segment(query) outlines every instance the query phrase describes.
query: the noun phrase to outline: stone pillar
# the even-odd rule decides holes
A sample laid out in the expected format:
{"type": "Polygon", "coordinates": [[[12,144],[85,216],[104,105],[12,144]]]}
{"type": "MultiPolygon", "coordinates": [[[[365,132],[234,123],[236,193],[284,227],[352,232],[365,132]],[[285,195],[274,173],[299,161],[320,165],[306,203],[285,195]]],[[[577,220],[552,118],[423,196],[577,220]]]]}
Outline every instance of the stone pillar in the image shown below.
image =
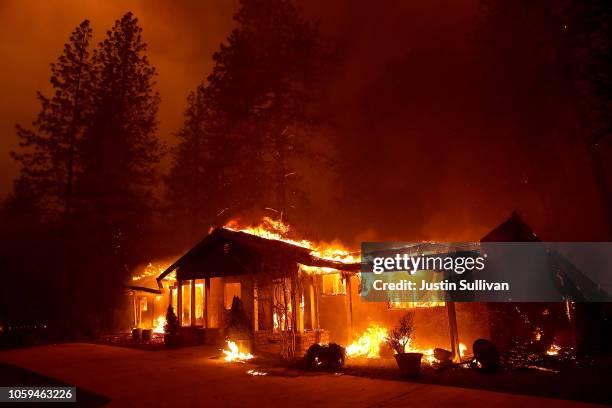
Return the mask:
{"type": "Polygon", "coordinates": [[[291,279],[296,279],[296,282],[292,282],[292,287],[294,295],[292,301],[292,306],[293,312],[295,316],[295,321],[296,325],[295,330],[298,333],[302,333],[304,330],[304,312],[301,307],[302,293],[302,289],[297,281],[300,277],[295,276],[291,279]]]}

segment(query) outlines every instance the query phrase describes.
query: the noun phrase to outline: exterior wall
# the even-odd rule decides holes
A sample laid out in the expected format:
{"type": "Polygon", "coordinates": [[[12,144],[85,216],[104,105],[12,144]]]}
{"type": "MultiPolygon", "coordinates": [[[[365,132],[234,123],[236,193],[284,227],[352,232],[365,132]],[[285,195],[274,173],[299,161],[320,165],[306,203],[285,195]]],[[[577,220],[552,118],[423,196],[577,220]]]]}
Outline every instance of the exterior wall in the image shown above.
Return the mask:
{"type": "MultiPolygon", "coordinates": [[[[281,335],[268,331],[259,331],[255,333],[254,340],[254,350],[259,353],[264,353],[277,354],[281,353],[281,335]]],[[[318,337],[317,335],[317,331],[309,330],[300,333],[296,333],[296,346],[295,353],[296,357],[302,357],[311,345],[317,343],[329,343],[329,331],[325,330],[318,331],[318,337]]]]}
{"type": "MultiPolygon", "coordinates": [[[[337,295],[329,296],[323,295],[320,289],[318,298],[320,327],[330,331],[330,341],[345,345],[349,344],[358,337],[373,323],[390,329],[398,325],[400,319],[407,311],[414,311],[415,336],[414,340],[420,348],[428,348],[437,347],[450,348],[447,310],[445,306],[426,308],[402,309],[389,309],[387,304],[382,302],[369,302],[362,299],[359,293],[359,278],[354,275],[351,279],[352,309],[352,331],[351,333],[348,295],[337,295]]],[[[490,338],[486,305],[481,303],[455,303],[459,336],[459,341],[465,344],[470,352],[473,341],[479,338],[490,338]]]]}

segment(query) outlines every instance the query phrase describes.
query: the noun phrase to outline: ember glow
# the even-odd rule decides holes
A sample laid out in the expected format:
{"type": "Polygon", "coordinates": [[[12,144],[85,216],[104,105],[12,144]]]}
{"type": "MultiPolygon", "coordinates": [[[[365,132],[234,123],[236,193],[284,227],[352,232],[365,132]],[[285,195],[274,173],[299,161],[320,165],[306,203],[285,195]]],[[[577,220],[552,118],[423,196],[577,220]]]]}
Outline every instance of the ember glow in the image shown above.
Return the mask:
{"type": "Polygon", "coordinates": [[[546,352],[547,355],[553,356],[558,355],[561,348],[560,346],[554,343],[553,343],[546,352]]]}
{"type": "Polygon", "coordinates": [[[225,355],[224,360],[230,362],[236,362],[243,363],[248,360],[252,359],[254,356],[249,353],[244,353],[240,351],[238,345],[234,342],[228,339],[227,344],[228,350],[221,350],[225,355]]]}

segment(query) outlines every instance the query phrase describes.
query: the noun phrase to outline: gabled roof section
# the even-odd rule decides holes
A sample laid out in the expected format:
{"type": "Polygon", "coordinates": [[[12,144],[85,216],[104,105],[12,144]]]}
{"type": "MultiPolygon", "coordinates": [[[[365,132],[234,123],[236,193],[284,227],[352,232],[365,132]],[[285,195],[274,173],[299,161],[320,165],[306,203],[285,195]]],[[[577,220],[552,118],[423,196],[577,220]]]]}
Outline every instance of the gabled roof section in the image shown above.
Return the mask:
{"type": "Polygon", "coordinates": [[[201,270],[207,276],[216,276],[239,275],[257,271],[250,270],[248,264],[254,261],[263,261],[280,257],[285,261],[297,263],[309,266],[330,268],[347,271],[357,271],[361,268],[359,263],[348,264],[338,261],[321,258],[312,255],[310,249],[278,240],[264,238],[243,232],[221,228],[217,228],[178,259],[156,278],[159,285],[168,274],[178,269],[188,271],[201,270]],[[234,246],[240,249],[235,251],[239,255],[233,256],[224,256],[234,252],[234,246]]]}
{"type": "Polygon", "coordinates": [[[510,217],[505,221],[495,228],[481,239],[481,242],[541,242],[541,241],[532,230],[518,214],[516,211],[513,211],[510,217]]]}

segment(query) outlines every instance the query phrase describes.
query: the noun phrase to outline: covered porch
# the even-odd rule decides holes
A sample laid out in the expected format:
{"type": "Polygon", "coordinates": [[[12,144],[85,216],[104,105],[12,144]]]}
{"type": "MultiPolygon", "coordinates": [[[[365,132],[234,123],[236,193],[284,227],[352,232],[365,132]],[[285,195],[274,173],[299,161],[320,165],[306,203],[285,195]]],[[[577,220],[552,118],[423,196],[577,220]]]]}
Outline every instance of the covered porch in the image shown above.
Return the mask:
{"type": "MultiPolygon", "coordinates": [[[[228,318],[234,297],[239,298],[251,324],[252,334],[248,343],[251,348],[259,353],[285,353],[287,348],[293,356],[301,356],[312,343],[325,343],[329,341],[329,332],[319,325],[319,293],[322,277],[317,271],[324,270],[340,273],[346,282],[350,282],[349,277],[359,270],[359,264],[349,264],[315,257],[305,248],[280,241],[267,239],[241,232],[224,229],[216,229],[157,277],[158,284],[163,291],[164,279],[172,272],[176,272],[176,281],[167,290],[168,302],[174,306],[181,326],[181,335],[196,341],[210,344],[221,343],[225,338],[228,318]]],[[[347,314],[347,323],[350,324],[351,316],[347,314]]],[[[345,301],[352,302],[350,294],[345,301]]]]}

